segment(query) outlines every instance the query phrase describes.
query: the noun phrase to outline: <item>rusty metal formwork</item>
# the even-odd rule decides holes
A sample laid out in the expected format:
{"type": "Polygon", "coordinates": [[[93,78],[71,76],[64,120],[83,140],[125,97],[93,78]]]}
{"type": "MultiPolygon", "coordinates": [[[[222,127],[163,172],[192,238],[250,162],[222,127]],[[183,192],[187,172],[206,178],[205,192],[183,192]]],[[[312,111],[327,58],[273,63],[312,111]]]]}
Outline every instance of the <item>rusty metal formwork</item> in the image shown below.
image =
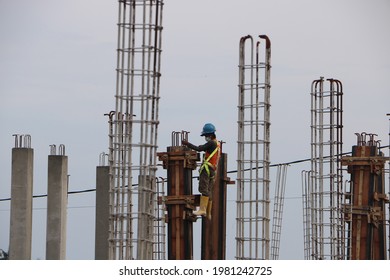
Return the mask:
{"type": "MultiPolygon", "coordinates": [[[[197,162],[200,161],[200,154],[193,150],[181,145],[182,140],[188,140],[188,136],[189,132],[183,131],[179,132],[172,132],[172,146],[168,147],[166,152],[158,152],[158,159],[163,162],[163,168],[167,170],[167,195],[159,196],[159,204],[163,205],[165,212],[165,221],[168,225],[167,243],[168,257],[169,260],[189,260],[193,259],[193,224],[200,218],[192,213],[200,203],[200,195],[193,195],[192,188],[192,171],[198,167],[197,162]]],[[[235,183],[227,176],[227,155],[221,152],[221,155],[218,166],[212,198],[212,217],[210,221],[207,217],[202,217],[202,230],[201,259],[208,260],[221,260],[225,259],[226,247],[226,208],[227,184],[235,183]]]]}
{"type": "Polygon", "coordinates": [[[349,241],[348,259],[357,260],[382,260],[387,259],[386,226],[386,205],[389,201],[388,197],[385,191],[385,175],[384,168],[386,160],[388,160],[380,150],[379,142],[375,138],[376,134],[357,133],[357,145],[352,147],[352,156],[346,156],[342,158],[343,165],[348,166],[348,171],[351,175],[351,181],[350,190],[346,195],[350,197],[351,205],[344,210],[345,220],[351,229],[349,241]]]}
{"type": "Polygon", "coordinates": [[[239,48],[239,74],[238,123],[237,194],[236,243],[236,259],[246,260],[255,259],[270,259],[270,207],[269,186],[270,182],[269,171],[270,159],[269,155],[270,139],[270,99],[271,43],[269,38],[265,35],[260,35],[257,39],[249,35],[241,38],[239,48]]]}
{"type": "Polygon", "coordinates": [[[115,110],[109,114],[109,123],[110,127],[109,138],[110,188],[110,212],[109,259],[153,259],[155,210],[156,206],[156,159],[159,97],[162,18],[163,0],[152,1],[142,0],[119,0],[118,27],[118,34],[116,79],[115,110]]]}
{"type": "Polygon", "coordinates": [[[211,221],[206,217],[202,218],[202,235],[201,258],[203,260],[222,260],[226,259],[226,217],[227,195],[227,184],[234,184],[227,175],[227,154],[222,152],[222,141],[221,143],[221,156],[219,160],[217,173],[216,174],[215,183],[213,189],[212,200],[211,221]]]}
{"type": "Polygon", "coordinates": [[[320,79],[313,81],[311,92],[311,170],[302,172],[303,209],[304,239],[305,259],[314,259],[318,260],[323,259],[345,259],[346,255],[345,243],[346,241],[346,233],[345,224],[343,220],[342,205],[346,204],[343,187],[343,171],[341,166],[342,144],[342,132],[343,124],[342,120],[343,106],[343,90],[341,81],[330,79],[325,80],[322,76],[320,79]]]}
{"type": "MultiPolygon", "coordinates": [[[[390,259],[390,202],[388,205],[388,215],[386,221],[388,233],[388,259],[390,259]]],[[[387,172],[388,178],[388,188],[387,192],[390,197],[390,159],[388,162],[388,166],[387,170],[384,171],[387,172]]],[[[390,158],[390,113],[389,113],[385,115],[389,117],[389,124],[388,141],[388,155],[390,158]]]]}
{"type": "Polygon", "coordinates": [[[168,233],[167,237],[168,243],[168,260],[189,260],[193,259],[193,224],[196,220],[196,216],[192,213],[199,204],[199,197],[192,194],[192,171],[197,168],[197,162],[200,158],[198,153],[180,144],[182,139],[188,140],[188,132],[183,131],[181,132],[172,132],[172,146],[167,147],[167,152],[161,152],[157,153],[159,160],[163,162],[163,168],[167,170],[167,195],[160,198],[160,204],[165,205],[167,214],[165,220],[168,225],[168,233]]]}

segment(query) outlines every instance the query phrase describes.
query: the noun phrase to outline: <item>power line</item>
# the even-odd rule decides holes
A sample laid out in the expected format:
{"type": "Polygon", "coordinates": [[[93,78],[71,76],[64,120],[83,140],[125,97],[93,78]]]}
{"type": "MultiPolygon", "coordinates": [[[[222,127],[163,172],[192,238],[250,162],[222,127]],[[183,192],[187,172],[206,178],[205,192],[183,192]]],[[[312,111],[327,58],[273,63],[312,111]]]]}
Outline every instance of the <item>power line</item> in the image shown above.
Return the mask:
{"type": "MultiPolygon", "coordinates": [[[[91,208],[95,208],[95,206],[93,205],[87,205],[83,206],[67,206],[67,209],[78,209],[91,208]]],[[[35,211],[40,210],[47,210],[47,207],[34,207],[31,209],[35,211]]],[[[9,209],[0,209],[0,212],[8,212],[11,210],[9,209]]]]}
{"type": "MultiPolygon", "coordinates": [[[[307,159],[303,159],[286,162],[285,163],[271,164],[270,167],[276,167],[282,165],[291,165],[311,161],[311,158],[305,158],[307,159]]],[[[68,191],[68,195],[86,193],[92,192],[96,191],[96,188],[92,188],[90,189],[74,191],[68,191]]],[[[38,198],[47,197],[47,194],[43,194],[39,195],[34,195],[33,198],[38,198]]],[[[246,171],[258,169],[262,169],[264,167],[260,166],[262,167],[257,167],[245,169],[244,171],[246,171]]],[[[0,198],[0,202],[6,201],[10,201],[12,199],[10,198],[2,198],[1,200],[0,198]]],[[[378,147],[380,151],[382,149],[389,148],[390,146],[390,145],[378,147]]],[[[343,156],[348,155],[353,153],[351,152],[347,152],[339,155],[337,156],[343,156]]],[[[227,171],[228,174],[235,173],[239,172],[236,170],[230,170],[232,171],[227,171]]],[[[200,176],[193,176],[193,179],[195,179],[199,177],[200,176]]],[[[324,159],[332,157],[330,156],[325,156],[324,159]]],[[[138,186],[138,184],[134,184],[131,186],[138,186]]]]}
{"type": "MultiPolygon", "coordinates": [[[[92,192],[96,191],[96,187],[95,189],[90,189],[74,191],[68,191],[68,195],[84,193],[92,192]]],[[[33,195],[33,198],[40,198],[47,197],[47,194],[43,194],[39,195],[33,195]]],[[[4,199],[0,199],[0,202],[4,201],[8,201],[12,199],[10,198],[2,198],[4,199]]]]}

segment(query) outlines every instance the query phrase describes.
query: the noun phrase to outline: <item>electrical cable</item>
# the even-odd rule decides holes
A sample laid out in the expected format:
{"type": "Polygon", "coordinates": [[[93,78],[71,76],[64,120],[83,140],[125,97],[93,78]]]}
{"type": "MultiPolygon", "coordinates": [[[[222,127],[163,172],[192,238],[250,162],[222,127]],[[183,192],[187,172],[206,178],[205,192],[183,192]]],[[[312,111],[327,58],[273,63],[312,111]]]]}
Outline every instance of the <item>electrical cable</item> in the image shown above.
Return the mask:
{"type": "MultiPolygon", "coordinates": [[[[275,164],[270,165],[270,167],[276,167],[280,165],[291,165],[311,161],[311,158],[308,158],[304,159],[296,160],[292,161],[283,163],[275,164]]],[[[82,190],[74,191],[68,191],[68,195],[84,193],[92,192],[96,191],[96,187],[91,189],[82,190]]],[[[33,198],[38,198],[47,197],[47,194],[43,194],[39,195],[33,195],[33,198]]],[[[12,199],[10,198],[0,198],[0,202],[6,201],[10,201],[12,199]]],[[[236,170],[230,170],[232,171],[227,171],[227,174],[235,173],[239,172],[236,170]]],[[[351,152],[347,152],[339,155],[339,156],[343,156],[353,153],[351,152]]],[[[389,148],[390,146],[389,144],[388,146],[384,146],[378,147],[380,149],[389,148]]],[[[256,169],[257,168],[253,168],[249,169],[245,169],[244,171],[247,171],[256,169]]],[[[193,176],[193,180],[194,179],[198,178],[198,176],[193,176]]],[[[331,156],[325,156],[327,157],[322,157],[324,158],[328,158],[331,156]]],[[[133,184],[133,186],[137,186],[139,184],[133,184]]],[[[260,170],[264,167],[259,167],[260,170]]]]}

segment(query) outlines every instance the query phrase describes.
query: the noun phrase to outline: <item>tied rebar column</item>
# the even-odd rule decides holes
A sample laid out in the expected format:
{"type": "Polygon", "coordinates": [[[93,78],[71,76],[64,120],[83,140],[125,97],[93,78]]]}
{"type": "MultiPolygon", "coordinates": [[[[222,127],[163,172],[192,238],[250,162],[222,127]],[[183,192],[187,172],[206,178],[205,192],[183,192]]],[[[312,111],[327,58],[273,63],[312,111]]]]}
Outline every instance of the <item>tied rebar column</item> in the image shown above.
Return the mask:
{"type": "Polygon", "coordinates": [[[158,105],[159,99],[162,16],[163,0],[120,0],[118,18],[117,75],[116,82],[115,111],[110,113],[110,133],[109,137],[110,147],[109,161],[110,165],[110,208],[109,259],[153,259],[153,254],[155,213],[156,203],[156,160],[158,117],[158,105]]]}
{"type": "Polygon", "coordinates": [[[307,260],[311,259],[311,254],[312,250],[311,248],[312,244],[311,239],[312,241],[311,220],[311,202],[310,189],[312,185],[312,181],[311,171],[307,171],[303,170],[301,174],[302,186],[302,198],[303,220],[303,229],[304,251],[304,259],[307,260]]]}
{"type": "Polygon", "coordinates": [[[304,175],[309,177],[305,179],[304,194],[304,214],[305,250],[310,249],[310,253],[306,252],[304,257],[317,260],[326,259],[345,259],[346,252],[345,241],[345,227],[343,219],[343,211],[342,206],[344,202],[343,178],[341,165],[342,145],[342,115],[343,111],[342,100],[343,93],[341,81],[333,79],[327,79],[326,82],[322,76],[320,79],[312,82],[311,95],[311,170],[304,175]],[[329,87],[324,87],[325,82],[329,87]]]}
{"type": "Polygon", "coordinates": [[[270,73],[271,43],[267,35],[261,35],[255,40],[249,35],[241,38],[239,49],[239,77],[238,124],[237,195],[236,244],[236,259],[247,260],[270,259],[270,223],[269,170],[270,160],[269,156],[270,136],[270,73]]]}
{"type": "Polygon", "coordinates": [[[165,183],[167,180],[166,178],[158,177],[156,183],[157,189],[156,204],[160,206],[155,208],[154,234],[154,243],[153,256],[153,260],[166,260],[166,240],[167,236],[166,231],[166,224],[165,217],[167,212],[165,204],[159,202],[159,198],[164,197],[166,190],[165,183]]]}
{"type": "Polygon", "coordinates": [[[281,164],[277,166],[276,179],[275,193],[274,202],[274,206],[272,222],[272,230],[271,253],[271,260],[279,260],[280,242],[282,229],[283,213],[284,204],[285,196],[285,191],[287,175],[287,170],[288,164],[281,164]]]}

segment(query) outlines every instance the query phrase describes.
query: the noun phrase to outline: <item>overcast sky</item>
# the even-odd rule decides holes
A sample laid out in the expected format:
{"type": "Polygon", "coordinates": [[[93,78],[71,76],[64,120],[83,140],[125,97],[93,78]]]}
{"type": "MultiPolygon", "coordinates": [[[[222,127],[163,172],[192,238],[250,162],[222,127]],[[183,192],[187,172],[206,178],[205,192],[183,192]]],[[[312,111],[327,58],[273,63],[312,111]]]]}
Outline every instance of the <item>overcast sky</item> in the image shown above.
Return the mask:
{"type": "MultiPolygon", "coordinates": [[[[344,90],[344,152],[349,151],[356,142],[355,131],[376,133],[384,146],[388,145],[389,122],[386,114],[390,112],[390,31],[390,1],[386,0],[295,0],[243,0],[239,1],[213,0],[165,0],[163,14],[162,73],[160,95],[159,151],[164,151],[170,144],[172,131],[190,130],[190,142],[202,144],[204,139],[198,136],[204,123],[211,122],[216,125],[218,138],[226,142],[223,150],[228,154],[229,170],[236,170],[238,55],[239,40],[242,36],[266,34],[272,41],[271,100],[271,160],[272,164],[310,158],[310,89],[312,81],[322,77],[341,80],[344,90]]],[[[47,190],[47,159],[50,144],[65,144],[69,159],[70,191],[95,188],[95,169],[99,162],[99,154],[108,150],[108,124],[104,114],[114,109],[118,1],[88,0],[26,0],[12,1],[0,0],[0,126],[1,130],[0,153],[0,199],[10,197],[11,171],[11,150],[14,145],[13,134],[31,134],[34,151],[34,195],[45,194],[47,190]]],[[[69,195],[67,259],[94,259],[94,205],[95,193],[69,195]]],[[[280,259],[303,259],[303,250],[300,172],[309,166],[303,164],[289,166],[280,255],[280,259]]],[[[34,200],[32,259],[45,259],[46,199],[38,198],[34,200]]],[[[10,202],[0,202],[0,249],[8,250],[10,202]]],[[[228,223],[228,244],[234,244],[228,251],[227,257],[233,259],[235,254],[235,224],[228,223]]],[[[235,217],[235,186],[230,186],[227,215],[233,222],[235,217]]],[[[234,181],[237,174],[231,174],[234,181]]]]}

